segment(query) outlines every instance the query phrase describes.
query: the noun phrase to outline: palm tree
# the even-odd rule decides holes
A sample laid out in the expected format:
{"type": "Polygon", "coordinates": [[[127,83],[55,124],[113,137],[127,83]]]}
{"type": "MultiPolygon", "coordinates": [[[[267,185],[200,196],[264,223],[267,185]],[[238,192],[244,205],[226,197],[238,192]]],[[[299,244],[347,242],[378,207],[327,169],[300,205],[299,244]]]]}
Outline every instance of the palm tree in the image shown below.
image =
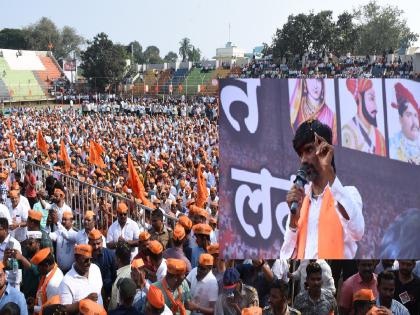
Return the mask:
{"type": "Polygon", "coordinates": [[[179,55],[182,56],[182,61],[184,62],[186,61],[188,57],[188,53],[190,52],[192,46],[190,42],[190,39],[185,37],[179,42],[180,46],[179,51],[179,55]]]}

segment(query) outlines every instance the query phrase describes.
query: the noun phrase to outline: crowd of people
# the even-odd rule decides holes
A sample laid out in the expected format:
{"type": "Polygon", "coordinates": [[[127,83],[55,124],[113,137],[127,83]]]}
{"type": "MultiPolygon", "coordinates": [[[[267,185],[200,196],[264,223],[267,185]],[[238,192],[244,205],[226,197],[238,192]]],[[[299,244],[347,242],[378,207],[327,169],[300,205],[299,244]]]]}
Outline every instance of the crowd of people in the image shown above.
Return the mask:
{"type": "Polygon", "coordinates": [[[382,56],[377,58],[372,62],[368,56],[364,58],[356,57],[345,57],[339,59],[325,58],[319,58],[316,56],[308,56],[305,64],[297,66],[276,63],[271,60],[254,60],[228,75],[233,78],[311,78],[315,77],[328,78],[383,78],[396,78],[419,79],[419,75],[414,73],[412,60],[403,61],[399,58],[389,63],[386,56],[382,56]]]}

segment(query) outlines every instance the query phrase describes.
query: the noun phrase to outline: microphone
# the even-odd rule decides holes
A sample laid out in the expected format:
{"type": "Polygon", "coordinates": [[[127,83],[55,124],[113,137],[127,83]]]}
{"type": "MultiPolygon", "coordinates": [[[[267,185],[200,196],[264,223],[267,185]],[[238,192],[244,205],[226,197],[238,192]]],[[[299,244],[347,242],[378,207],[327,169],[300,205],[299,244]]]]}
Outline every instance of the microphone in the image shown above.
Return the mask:
{"type": "MultiPolygon", "coordinates": [[[[307,166],[306,165],[302,165],[300,169],[297,171],[295,180],[294,181],[294,185],[295,183],[297,187],[302,188],[308,183],[307,178],[306,180],[307,175],[306,170],[307,170],[307,166]]],[[[296,214],[296,212],[298,208],[298,203],[297,201],[293,201],[291,205],[290,210],[292,214],[296,214]]]]}

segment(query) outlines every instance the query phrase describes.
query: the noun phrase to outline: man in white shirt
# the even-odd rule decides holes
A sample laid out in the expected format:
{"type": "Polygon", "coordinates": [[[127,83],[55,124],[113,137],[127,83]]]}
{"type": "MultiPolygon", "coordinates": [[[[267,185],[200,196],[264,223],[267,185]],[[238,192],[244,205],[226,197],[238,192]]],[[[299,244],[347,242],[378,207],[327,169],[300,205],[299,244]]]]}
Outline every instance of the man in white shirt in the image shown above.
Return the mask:
{"type": "Polygon", "coordinates": [[[62,272],[55,263],[53,255],[49,247],[47,247],[38,251],[32,258],[31,261],[34,265],[37,265],[41,278],[36,295],[34,310],[35,313],[40,313],[43,304],[44,304],[50,299],[54,296],[59,294],[59,287],[64,276],[62,272]]]}
{"type": "MultiPolygon", "coordinates": [[[[88,236],[91,231],[95,229],[96,216],[94,212],[89,210],[90,211],[86,211],[83,222],[85,228],[79,231],[78,231],[75,238],[76,244],[88,244],[89,240],[88,236]]],[[[104,248],[106,243],[105,239],[102,235],[103,240],[104,248]]]]}
{"type": "Polygon", "coordinates": [[[10,225],[11,235],[20,242],[24,241],[26,238],[27,227],[26,229],[28,214],[29,209],[30,211],[30,206],[23,201],[20,194],[19,190],[11,190],[9,194],[10,200],[10,207],[9,205],[10,216],[12,220],[12,224],[10,225]]]}
{"type": "Polygon", "coordinates": [[[64,211],[62,217],[62,224],[58,224],[58,230],[49,234],[52,241],[56,241],[56,249],[57,263],[60,269],[65,273],[70,270],[74,261],[74,246],[76,243],[76,239],[77,231],[73,229],[73,213],[69,211],[64,211]],[[67,238],[63,237],[66,232],[67,238]]]}
{"type": "Polygon", "coordinates": [[[119,202],[117,209],[117,219],[109,228],[107,235],[107,248],[115,249],[119,241],[120,242],[125,242],[130,246],[131,250],[131,260],[137,255],[138,238],[140,231],[140,229],[137,223],[128,217],[128,206],[123,202],[119,202]]]}
{"type": "Polygon", "coordinates": [[[296,131],[293,141],[293,146],[299,157],[303,168],[306,172],[306,178],[311,184],[307,193],[295,184],[287,195],[287,202],[290,209],[293,203],[297,203],[297,209],[289,214],[286,226],[286,231],[283,244],[281,249],[280,258],[315,259],[319,258],[338,259],[351,259],[355,257],[357,246],[356,242],[361,240],[364,234],[364,220],[362,212],[362,199],[357,189],[352,186],[344,187],[336,175],[334,159],[334,148],[332,144],[332,132],[330,128],[317,120],[309,120],[302,123],[296,131]]]}
{"type": "Polygon", "coordinates": [[[2,218],[6,218],[8,221],[10,226],[12,223],[12,221],[9,210],[5,205],[0,203],[0,217],[2,218]]]}
{"type": "Polygon", "coordinates": [[[156,240],[149,241],[148,249],[149,253],[150,261],[153,267],[153,270],[144,269],[148,272],[148,278],[152,283],[157,281],[161,281],[165,277],[167,273],[167,268],[166,259],[163,258],[163,246],[160,242],[156,240]],[[153,272],[154,269],[157,272],[153,272]]]}
{"type": "Polygon", "coordinates": [[[65,195],[64,191],[58,188],[55,188],[54,191],[52,198],[51,196],[51,200],[54,204],[50,204],[41,199],[41,202],[42,206],[47,210],[53,210],[58,216],[58,222],[62,222],[62,216],[64,211],[68,211],[72,212],[72,211],[71,207],[66,204],[65,201],[65,195]]]}
{"type": "Polygon", "coordinates": [[[75,251],[75,262],[69,272],[64,277],[59,288],[59,293],[61,304],[68,305],[67,309],[69,312],[78,310],[79,302],[80,301],[86,298],[90,299],[102,305],[103,303],[101,294],[102,286],[102,279],[99,267],[94,264],[91,264],[92,254],[92,246],[85,244],[75,245],[74,253],[75,251]]]}
{"type": "Polygon", "coordinates": [[[213,275],[212,271],[214,259],[212,255],[208,254],[200,254],[198,267],[194,268],[188,275],[186,280],[190,283],[191,300],[188,305],[192,315],[214,314],[214,309],[218,296],[218,283],[215,276],[213,275]]]}
{"type": "MultiPolygon", "coordinates": [[[[6,250],[16,250],[22,253],[21,245],[19,241],[18,241],[13,237],[9,234],[9,226],[7,218],[0,218],[0,261],[3,261],[6,250]]],[[[19,289],[22,276],[22,269],[15,273],[11,270],[6,272],[7,276],[7,281],[15,288],[19,289]]],[[[6,257],[8,257],[7,255],[6,253],[6,257]]]]}

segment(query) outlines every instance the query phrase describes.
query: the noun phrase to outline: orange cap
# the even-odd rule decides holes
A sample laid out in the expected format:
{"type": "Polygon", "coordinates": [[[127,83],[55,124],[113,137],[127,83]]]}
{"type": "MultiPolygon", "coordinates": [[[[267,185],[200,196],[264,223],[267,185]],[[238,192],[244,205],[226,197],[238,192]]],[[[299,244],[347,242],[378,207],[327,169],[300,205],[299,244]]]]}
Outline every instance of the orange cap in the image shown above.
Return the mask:
{"type": "Polygon", "coordinates": [[[210,235],[212,231],[212,229],[208,224],[204,224],[200,223],[202,224],[197,224],[193,226],[193,230],[195,235],[200,235],[198,234],[205,235],[210,235]]]}
{"type": "Polygon", "coordinates": [[[84,299],[79,302],[79,312],[84,315],[106,315],[107,313],[103,307],[103,306],[89,299],[84,299]]]}
{"type": "Polygon", "coordinates": [[[89,232],[88,237],[89,239],[94,240],[100,239],[102,238],[102,234],[98,229],[94,229],[89,232]]]}
{"type": "Polygon", "coordinates": [[[213,256],[211,254],[203,253],[205,254],[201,254],[199,258],[199,265],[204,266],[213,266],[214,260],[213,256]]]}
{"type": "Polygon", "coordinates": [[[90,258],[92,258],[92,249],[91,245],[85,244],[79,244],[74,247],[74,253],[80,255],[90,258]]]}
{"type": "Polygon", "coordinates": [[[353,302],[356,301],[371,301],[375,300],[375,298],[372,290],[370,289],[360,289],[360,290],[353,294],[353,302]]]}
{"type": "Polygon", "coordinates": [[[0,179],[7,179],[8,175],[6,174],[8,173],[2,172],[0,174],[0,179]]]}
{"type": "Polygon", "coordinates": [[[73,213],[70,211],[64,211],[62,215],[63,218],[73,218],[73,213]]]}
{"type": "Polygon", "coordinates": [[[86,219],[92,219],[95,215],[95,213],[93,211],[89,210],[85,212],[85,216],[83,217],[86,219]]]}
{"type": "Polygon", "coordinates": [[[43,314],[43,310],[46,306],[51,305],[59,304],[61,303],[59,295],[55,295],[53,296],[42,305],[40,314],[42,315],[43,314]]]}
{"type": "Polygon", "coordinates": [[[217,243],[213,243],[215,244],[212,244],[208,246],[207,247],[207,252],[212,255],[217,254],[219,254],[219,244],[217,243]]]}
{"type": "Polygon", "coordinates": [[[160,242],[156,240],[151,240],[148,247],[150,251],[154,254],[159,254],[163,252],[163,246],[160,242]]]}
{"type": "Polygon", "coordinates": [[[117,210],[118,213],[126,213],[128,212],[128,208],[127,206],[124,202],[120,202],[118,205],[117,210]]]}
{"type": "Polygon", "coordinates": [[[163,294],[161,290],[155,286],[153,285],[152,284],[149,288],[148,292],[146,297],[148,301],[154,308],[159,309],[160,309],[164,308],[165,304],[165,302],[163,294]]]}
{"type": "Polygon", "coordinates": [[[208,211],[206,211],[206,210],[202,208],[196,207],[196,209],[195,214],[203,217],[207,219],[209,215],[208,211]]]}
{"type": "Polygon", "coordinates": [[[28,212],[28,217],[32,219],[32,220],[39,221],[39,223],[42,219],[42,213],[38,211],[30,210],[28,212]]]}
{"type": "Polygon", "coordinates": [[[34,265],[38,265],[44,260],[48,257],[51,252],[50,248],[48,247],[47,247],[40,250],[32,257],[31,261],[34,265]]]}
{"type": "Polygon", "coordinates": [[[149,240],[151,236],[149,232],[147,231],[142,231],[144,232],[140,232],[139,237],[139,238],[141,241],[145,241],[149,240]]]}
{"type": "Polygon", "coordinates": [[[179,217],[178,223],[182,225],[184,228],[185,229],[191,230],[192,226],[192,222],[187,216],[183,215],[179,217]]]}
{"type": "Polygon", "coordinates": [[[175,228],[173,232],[173,239],[178,241],[184,239],[186,234],[185,235],[185,230],[183,226],[179,224],[176,224],[175,228]]]}
{"type": "Polygon", "coordinates": [[[5,267],[2,261],[0,261],[0,269],[3,269],[4,271],[5,267]]]}
{"type": "Polygon", "coordinates": [[[139,258],[140,259],[134,259],[131,264],[131,268],[141,268],[145,265],[143,259],[139,258]]]}
{"type": "Polygon", "coordinates": [[[180,259],[174,259],[170,258],[166,260],[167,268],[167,272],[171,274],[177,275],[181,275],[186,273],[187,269],[186,262],[180,259]]]}
{"type": "Polygon", "coordinates": [[[260,307],[252,306],[254,307],[246,308],[242,309],[242,315],[262,315],[262,309],[260,307]]]}

